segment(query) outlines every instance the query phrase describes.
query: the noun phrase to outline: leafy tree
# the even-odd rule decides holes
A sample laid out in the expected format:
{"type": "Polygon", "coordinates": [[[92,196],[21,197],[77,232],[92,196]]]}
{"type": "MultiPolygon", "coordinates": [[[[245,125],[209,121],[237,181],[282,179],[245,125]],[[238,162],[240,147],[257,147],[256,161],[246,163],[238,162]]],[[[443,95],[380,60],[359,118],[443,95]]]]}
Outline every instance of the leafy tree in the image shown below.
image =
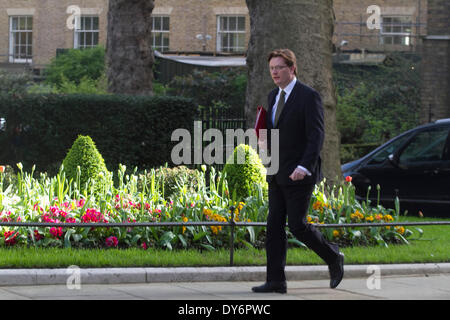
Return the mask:
{"type": "Polygon", "coordinates": [[[105,49],[99,46],[98,47],[86,49],[69,49],[67,52],[60,54],[53,58],[49,66],[45,71],[45,83],[60,88],[63,83],[68,81],[78,85],[85,79],[96,80],[102,77],[105,72],[105,49]]]}
{"type": "Polygon", "coordinates": [[[328,181],[332,183],[336,178],[341,176],[339,156],[339,137],[336,122],[336,98],[334,84],[332,80],[332,39],[334,22],[332,0],[293,0],[289,1],[259,0],[246,0],[250,17],[251,33],[247,55],[248,75],[248,84],[246,94],[246,115],[248,127],[252,127],[255,121],[257,105],[263,105],[267,110],[267,94],[274,86],[268,70],[267,55],[270,51],[280,48],[289,48],[296,54],[298,65],[298,76],[301,81],[316,89],[321,95],[324,107],[325,117],[325,133],[324,146],[322,150],[323,172],[328,181]]]}

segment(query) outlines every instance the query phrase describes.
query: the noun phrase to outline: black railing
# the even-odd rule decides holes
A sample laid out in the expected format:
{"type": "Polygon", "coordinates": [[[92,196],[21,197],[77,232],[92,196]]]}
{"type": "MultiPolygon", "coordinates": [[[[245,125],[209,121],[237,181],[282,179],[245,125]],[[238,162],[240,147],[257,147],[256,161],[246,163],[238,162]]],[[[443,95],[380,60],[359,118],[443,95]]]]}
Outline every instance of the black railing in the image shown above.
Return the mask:
{"type": "MultiPolygon", "coordinates": [[[[230,244],[230,266],[233,266],[234,262],[234,233],[236,227],[256,226],[261,227],[267,227],[267,222],[236,222],[231,220],[228,222],[215,222],[211,221],[191,222],[161,222],[109,223],[62,223],[40,222],[4,222],[0,221],[0,226],[21,227],[50,227],[85,228],[120,227],[124,228],[155,227],[172,227],[195,226],[215,226],[230,227],[231,229],[229,242],[230,244]]],[[[432,225],[450,225],[450,221],[441,221],[425,222],[398,222],[376,223],[353,223],[331,224],[314,224],[314,227],[323,228],[368,227],[405,226],[432,225]]]]}

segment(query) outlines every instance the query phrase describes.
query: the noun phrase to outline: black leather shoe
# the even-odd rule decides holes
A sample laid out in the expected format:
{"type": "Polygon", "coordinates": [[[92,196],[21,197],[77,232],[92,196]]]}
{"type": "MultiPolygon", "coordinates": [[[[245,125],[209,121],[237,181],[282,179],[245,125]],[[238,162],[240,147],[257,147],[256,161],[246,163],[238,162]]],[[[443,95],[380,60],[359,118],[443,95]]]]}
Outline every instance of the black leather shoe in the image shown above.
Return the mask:
{"type": "Polygon", "coordinates": [[[254,287],[252,289],[253,292],[260,293],[267,293],[272,292],[283,293],[283,294],[287,292],[287,288],[286,281],[269,281],[260,286],[254,287]]]}
{"type": "Polygon", "coordinates": [[[330,288],[336,288],[339,284],[343,278],[344,272],[344,254],[340,252],[338,257],[334,263],[328,266],[330,274],[330,288]]]}

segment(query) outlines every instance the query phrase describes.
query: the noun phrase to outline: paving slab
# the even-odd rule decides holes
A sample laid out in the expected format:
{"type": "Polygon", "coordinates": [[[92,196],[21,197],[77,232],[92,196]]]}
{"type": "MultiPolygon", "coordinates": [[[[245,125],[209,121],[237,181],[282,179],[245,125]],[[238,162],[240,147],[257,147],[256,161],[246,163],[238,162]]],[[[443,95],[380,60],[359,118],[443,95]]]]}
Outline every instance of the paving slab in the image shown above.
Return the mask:
{"type": "Polygon", "coordinates": [[[368,278],[345,278],[337,289],[329,289],[329,280],[318,280],[288,281],[288,294],[269,293],[265,294],[251,292],[251,287],[262,283],[258,281],[179,282],[153,283],[94,284],[81,284],[78,289],[69,289],[67,285],[4,286],[0,286],[0,299],[7,300],[140,300],[177,301],[178,306],[182,300],[189,304],[210,301],[223,305],[241,301],[245,303],[252,301],[263,303],[272,301],[295,300],[419,300],[450,300],[450,274],[434,274],[427,276],[422,275],[392,276],[382,276],[378,287],[367,285],[368,278]]]}

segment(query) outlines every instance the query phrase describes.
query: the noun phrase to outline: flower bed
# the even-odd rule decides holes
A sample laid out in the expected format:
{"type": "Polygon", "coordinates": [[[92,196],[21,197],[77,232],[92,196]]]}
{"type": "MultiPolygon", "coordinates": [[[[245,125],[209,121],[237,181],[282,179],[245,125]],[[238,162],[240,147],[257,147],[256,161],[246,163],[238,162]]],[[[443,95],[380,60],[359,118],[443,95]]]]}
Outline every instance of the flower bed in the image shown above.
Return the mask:
{"type": "MultiPolygon", "coordinates": [[[[3,187],[3,172],[0,173],[0,221],[5,222],[87,223],[182,222],[214,221],[225,222],[233,221],[265,222],[267,217],[268,204],[261,187],[255,185],[252,195],[242,201],[232,199],[226,183],[217,185],[222,176],[211,168],[207,183],[206,170],[201,170],[199,182],[193,192],[181,184],[177,185],[179,189],[170,200],[164,198],[164,181],[158,178],[154,170],[148,173],[125,175],[125,166],[120,166],[117,173],[119,182],[117,187],[110,184],[102,187],[100,192],[91,184],[91,192],[80,192],[73,183],[67,181],[63,171],[51,178],[43,174],[38,178],[33,177],[33,173],[23,173],[20,164],[16,183],[3,187]]],[[[140,247],[144,249],[155,247],[171,249],[191,247],[212,250],[216,248],[229,246],[230,228],[219,226],[179,226],[173,227],[100,227],[96,228],[66,227],[19,227],[1,226],[0,231],[0,246],[81,247],[85,248],[140,247]]],[[[326,191],[324,182],[316,186],[311,202],[310,211],[307,218],[310,223],[349,223],[364,222],[370,224],[381,222],[398,221],[398,211],[385,209],[380,206],[372,208],[366,203],[360,203],[355,199],[353,187],[349,181],[340,186],[326,191]]],[[[336,229],[320,228],[327,238],[342,245],[385,245],[389,243],[402,241],[406,244],[411,231],[402,227],[382,228],[342,228],[336,229]]],[[[264,247],[265,227],[246,226],[235,229],[235,242],[237,246],[264,247]]],[[[302,245],[290,237],[289,242],[302,245]]]]}

